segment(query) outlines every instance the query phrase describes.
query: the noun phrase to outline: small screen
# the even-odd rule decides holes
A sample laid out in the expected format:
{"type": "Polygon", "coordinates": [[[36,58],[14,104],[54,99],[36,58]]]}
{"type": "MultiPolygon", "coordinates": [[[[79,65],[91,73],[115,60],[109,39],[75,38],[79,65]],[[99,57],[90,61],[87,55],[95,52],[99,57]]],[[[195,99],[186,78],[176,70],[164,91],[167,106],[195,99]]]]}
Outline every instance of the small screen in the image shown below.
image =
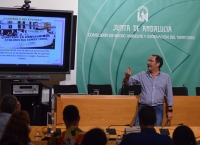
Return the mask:
{"type": "Polygon", "coordinates": [[[10,15],[0,15],[0,65],[40,65],[52,65],[63,66],[64,48],[64,35],[66,22],[66,18],[56,17],[52,17],[32,16],[10,15]]]}

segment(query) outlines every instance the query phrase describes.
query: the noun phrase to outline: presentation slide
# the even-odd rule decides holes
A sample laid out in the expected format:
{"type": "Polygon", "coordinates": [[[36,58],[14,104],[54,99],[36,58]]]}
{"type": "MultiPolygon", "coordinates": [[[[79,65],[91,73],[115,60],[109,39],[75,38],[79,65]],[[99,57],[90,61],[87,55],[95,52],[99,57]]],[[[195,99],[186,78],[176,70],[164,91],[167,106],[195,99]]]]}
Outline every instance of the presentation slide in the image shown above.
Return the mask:
{"type": "Polygon", "coordinates": [[[48,17],[34,16],[28,16],[6,15],[0,15],[0,64],[26,65],[56,65],[63,66],[64,39],[64,35],[66,22],[65,18],[48,17]]]}

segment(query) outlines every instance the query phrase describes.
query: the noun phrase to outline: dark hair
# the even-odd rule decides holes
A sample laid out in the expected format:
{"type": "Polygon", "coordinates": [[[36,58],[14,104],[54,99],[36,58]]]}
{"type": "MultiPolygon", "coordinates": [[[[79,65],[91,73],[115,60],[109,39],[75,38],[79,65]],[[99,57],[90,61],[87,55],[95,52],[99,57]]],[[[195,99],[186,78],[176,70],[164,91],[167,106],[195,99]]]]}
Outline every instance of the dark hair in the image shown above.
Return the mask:
{"type": "Polygon", "coordinates": [[[139,119],[140,123],[144,125],[145,126],[149,126],[147,125],[153,126],[154,126],[154,125],[156,122],[156,113],[153,107],[151,106],[144,106],[139,112],[139,119]]]}
{"type": "Polygon", "coordinates": [[[107,139],[106,135],[102,129],[98,128],[93,128],[95,129],[92,129],[86,133],[81,143],[81,145],[106,145],[107,141],[107,139]]]}
{"type": "Polygon", "coordinates": [[[28,126],[30,123],[29,115],[27,111],[15,111],[11,116],[8,121],[8,123],[7,123],[3,133],[2,136],[2,138],[6,137],[7,134],[8,136],[8,134],[13,136],[19,141],[22,143],[27,145],[31,140],[30,139],[29,135],[30,131],[28,126]]]}
{"type": "Polygon", "coordinates": [[[151,55],[156,57],[155,61],[158,63],[160,63],[159,68],[160,69],[161,68],[163,64],[163,60],[161,56],[154,54],[151,55]]]}
{"type": "Polygon", "coordinates": [[[8,95],[4,95],[2,98],[1,96],[0,103],[1,112],[12,114],[15,110],[17,106],[17,101],[18,101],[16,97],[13,95],[12,95],[6,94],[8,95]]]}
{"type": "Polygon", "coordinates": [[[71,126],[73,123],[79,121],[80,116],[79,115],[79,111],[77,107],[73,105],[69,105],[65,107],[63,111],[63,117],[64,121],[67,121],[67,127],[71,126]]]}
{"type": "Polygon", "coordinates": [[[187,126],[179,126],[174,130],[172,138],[173,145],[197,145],[195,137],[193,131],[187,126]]]}

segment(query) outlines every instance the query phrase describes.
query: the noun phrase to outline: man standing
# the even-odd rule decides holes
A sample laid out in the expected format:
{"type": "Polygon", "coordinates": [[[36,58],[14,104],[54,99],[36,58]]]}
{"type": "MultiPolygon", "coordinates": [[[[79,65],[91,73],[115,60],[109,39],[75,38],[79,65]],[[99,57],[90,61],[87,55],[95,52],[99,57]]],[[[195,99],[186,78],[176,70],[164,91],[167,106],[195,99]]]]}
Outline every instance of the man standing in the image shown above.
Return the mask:
{"type": "MultiPolygon", "coordinates": [[[[163,58],[158,55],[152,54],[149,59],[147,63],[148,71],[143,71],[139,73],[132,76],[130,76],[131,74],[131,70],[129,66],[129,68],[125,73],[125,77],[123,81],[123,84],[131,85],[138,84],[138,82],[141,86],[141,91],[138,108],[138,113],[142,107],[147,106],[153,106],[154,109],[156,113],[157,121],[155,125],[158,126],[162,126],[162,122],[164,109],[163,105],[164,103],[164,96],[168,97],[167,98],[167,106],[168,104],[167,117],[167,118],[169,122],[172,118],[172,111],[173,113],[172,107],[174,103],[173,100],[173,96],[172,89],[171,80],[168,74],[161,72],[160,68],[162,67],[163,63],[163,58]]],[[[138,116],[137,114],[134,125],[136,126],[140,125],[138,123],[138,116]]]]}
{"type": "Polygon", "coordinates": [[[6,95],[2,97],[1,96],[0,103],[0,133],[2,133],[3,132],[6,125],[12,113],[16,110],[20,110],[21,108],[21,106],[17,99],[14,95],[6,95]]]}

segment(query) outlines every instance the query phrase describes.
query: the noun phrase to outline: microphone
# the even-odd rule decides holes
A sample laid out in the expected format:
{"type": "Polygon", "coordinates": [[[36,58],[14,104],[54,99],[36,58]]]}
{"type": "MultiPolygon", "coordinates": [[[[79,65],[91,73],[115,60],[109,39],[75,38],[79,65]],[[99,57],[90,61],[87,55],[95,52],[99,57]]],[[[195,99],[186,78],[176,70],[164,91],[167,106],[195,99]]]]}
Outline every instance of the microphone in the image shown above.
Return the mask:
{"type": "Polygon", "coordinates": [[[115,128],[109,128],[112,126],[130,126],[130,124],[126,124],[122,125],[109,125],[107,129],[106,127],[106,132],[107,132],[111,135],[116,135],[116,131],[115,128]]]}
{"type": "Polygon", "coordinates": [[[186,91],[186,95],[188,96],[188,91],[187,87],[183,84],[183,88],[184,87],[186,91]]]}
{"type": "Polygon", "coordinates": [[[183,123],[177,124],[173,124],[171,125],[171,122],[168,120],[166,124],[159,129],[160,130],[160,134],[169,135],[170,135],[170,133],[168,129],[163,129],[163,127],[169,126],[183,126],[183,123]]]}

